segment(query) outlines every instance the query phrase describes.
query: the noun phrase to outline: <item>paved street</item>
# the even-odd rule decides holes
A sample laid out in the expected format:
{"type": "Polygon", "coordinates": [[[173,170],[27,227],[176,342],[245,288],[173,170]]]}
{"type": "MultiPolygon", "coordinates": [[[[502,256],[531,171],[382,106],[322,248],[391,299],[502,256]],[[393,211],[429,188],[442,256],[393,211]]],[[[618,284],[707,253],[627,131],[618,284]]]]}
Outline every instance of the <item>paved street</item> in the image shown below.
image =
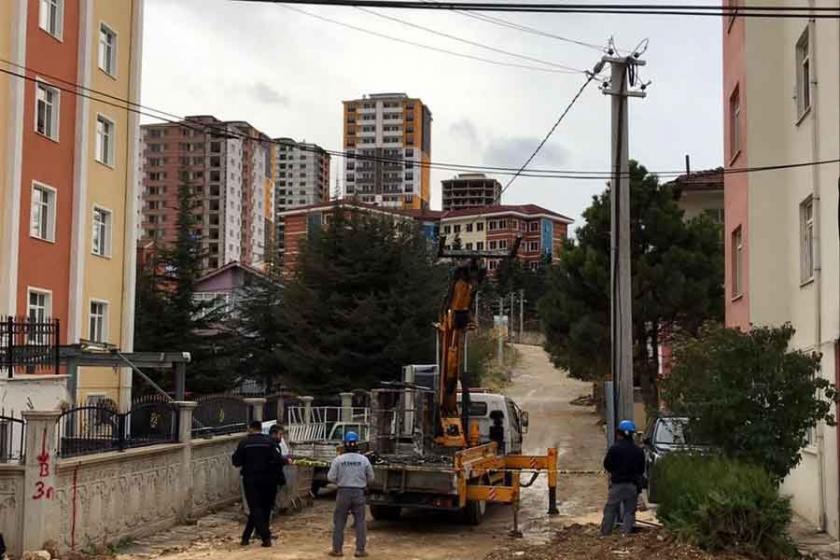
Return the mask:
{"type": "MultiPolygon", "coordinates": [[[[553,367],[541,347],[519,346],[520,357],[509,392],[530,415],[530,432],[526,439],[526,452],[544,453],[547,446],[556,445],[560,450],[560,469],[597,470],[603,451],[603,436],[596,417],[590,407],[572,406],[569,402],[590,390],[588,384],[569,379],[553,367]]],[[[199,560],[303,559],[323,558],[329,549],[332,499],[328,494],[315,501],[314,506],[296,514],[277,519],[273,528],[281,537],[273,549],[263,549],[254,544],[245,549],[237,545],[241,527],[237,512],[222,512],[204,519],[195,527],[186,527],[134,543],[124,551],[121,559],[132,560],[165,554],[173,560],[199,560]]],[[[397,522],[369,522],[369,549],[372,558],[398,558],[423,560],[452,559],[478,560],[500,546],[516,546],[519,542],[507,536],[512,521],[510,507],[490,507],[483,524],[478,527],[465,526],[451,516],[416,514],[397,522]]],[[[600,476],[561,477],[558,493],[561,515],[550,519],[547,515],[547,485],[544,475],[531,487],[525,490],[520,522],[525,535],[524,544],[546,542],[552,527],[571,522],[596,519],[604,493],[604,482],[600,476]]],[[[348,530],[348,544],[352,544],[352,537],[348,530]]]]}

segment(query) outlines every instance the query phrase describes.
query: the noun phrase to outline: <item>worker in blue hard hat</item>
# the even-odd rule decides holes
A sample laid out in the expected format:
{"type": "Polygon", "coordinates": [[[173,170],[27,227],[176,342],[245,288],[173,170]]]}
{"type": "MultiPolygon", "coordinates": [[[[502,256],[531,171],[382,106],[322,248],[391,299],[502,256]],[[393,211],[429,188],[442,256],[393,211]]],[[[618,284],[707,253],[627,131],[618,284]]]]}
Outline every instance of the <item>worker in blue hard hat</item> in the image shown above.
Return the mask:
{"type": "Polygon", "coordinates": [[[644,451],[633,441],[636,430],[635,422],[628,420],[624,420],[619,423],[616,432],[616,441],[609,449],[604,460],[604,469],[610,473],[610,483],[607,502],[605,506],[601,529],[602,536],[610,534],[622,509],[624,513],[620,531],[625,535],[631,533],[634,527],[638,497],[644,485],[645,465],[644,451]]]}
{"type": "Polygon", "coordinates": [[[354,519],[356,542],[355,557],[366,557],[366,530],[365,513],[366,507],[365,490],[368,484],[374,480],[374,472],[368,458],[358,452],[359,435],[355,432],[349,430],[343,438],[344,442],[343,453],[333,460],[328,473],[328,480],[338,486],[334,516],[334,521],[331,556],[338,557],[343,556],[344,532],[348,515],[352,512],[354,519]]]}

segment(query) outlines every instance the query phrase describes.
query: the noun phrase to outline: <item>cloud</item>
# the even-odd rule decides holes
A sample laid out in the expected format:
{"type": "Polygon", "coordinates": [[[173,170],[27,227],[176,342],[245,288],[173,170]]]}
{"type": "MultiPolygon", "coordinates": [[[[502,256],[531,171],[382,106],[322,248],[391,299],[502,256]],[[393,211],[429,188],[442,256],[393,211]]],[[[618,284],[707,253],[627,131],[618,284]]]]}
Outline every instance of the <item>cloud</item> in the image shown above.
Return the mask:
{"type": "Polygon", "coordinates": [[[279,104],[283,106],[288,106],[289,102],[288,96],[282,94],[264,82],[260,81],[253,84],[247,89],[247,93],[257,101],[261,103],[272,104],[279,104]]]}
{"type": "Polygon", "coordinates": [[[448,127],[451,135],[473,147],[479,146],[481,142],[477,128],[471,119],[465,118],[454,122],[448,127]]]}
{"type": "MultiPolygon", "coordinates": [[[[518,166],[524,163],[538,145],[542,138],[536,137],[515,137],[511,138],[492,138],[483,153],[484,161],[489,161],[506,166],[518,166]]],[[[562,147],[549,141],[540,151],[534,161],[544,165],[559,166],[565,164],[568,159],[568,152],[562,147]]]]}

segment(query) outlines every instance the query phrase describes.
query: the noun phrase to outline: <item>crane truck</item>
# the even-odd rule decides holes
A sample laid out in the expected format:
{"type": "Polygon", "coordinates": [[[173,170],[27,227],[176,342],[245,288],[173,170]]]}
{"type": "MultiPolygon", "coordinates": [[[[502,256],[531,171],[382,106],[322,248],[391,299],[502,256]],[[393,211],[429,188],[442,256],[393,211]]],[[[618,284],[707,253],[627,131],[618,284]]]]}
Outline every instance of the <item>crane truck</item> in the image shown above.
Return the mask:
{"type": "Polygon", "coordinates": [[[522,455],[522,439],[528,425],[528,416],[509,397],[484,391],[472,392],[465,368],[465,338],[474,325],[472,311],[476,292],[486,273],[482,260],[514,257],[518,248],[518,239],[510,252],[445,249],[445,236],[440,239],[439,256],[455,262],[437,326],[439,345],[439,370],[433,387],[421,385],[406,377],[399,383],[373,390],[371,396],[370,446],[376,480],[369,486],[368,501],[374,519],[397,519],[403,510],[418,509],[460,512],[467,524],[480,524],[488,503],[507,503],[513,506],[514,532],[518,534],[517,517],[522,472],[527,471],[535,477],[543,472],[548,474],[549,514],[556,514],[557,450],[549,448],[545,455],[522,455]]]}

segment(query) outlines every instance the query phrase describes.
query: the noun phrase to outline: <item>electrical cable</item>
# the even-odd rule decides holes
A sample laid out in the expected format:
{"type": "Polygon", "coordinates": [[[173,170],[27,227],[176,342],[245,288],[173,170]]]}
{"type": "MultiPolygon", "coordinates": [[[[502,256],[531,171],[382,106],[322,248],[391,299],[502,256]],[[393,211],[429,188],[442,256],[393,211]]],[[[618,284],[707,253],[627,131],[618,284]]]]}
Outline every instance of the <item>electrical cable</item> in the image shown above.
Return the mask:
{"type": "Polygon", "coordinates": [[[521,174],[535,157],[546,143],[580,97],[588,85],[593,81],[595,74],[590,73],[585,81],[545,136],[525,162],[516,173],[512,176],[496,198],[496,203],[501,202],[501,197],[521,174]]]}
{"type": "Polygon", "coordinates": [[[496,65],[529,70],[554,73],[577,73],[583,71],[576,69],[568,69],[546,68],[514,63],[495,60],[442,48],[396,37],[375,31],[337,20],[290,6],[284,5],[283,7],[287,9],[307,16],[327,22],[377,37],[432,51],[462,58],[474,60],[496,65]]]}
{"type": "MultiPolygon", "coordinates": [[[[459,10],[454,10],[455,12],[465,16],[499,26],[504,27],[539,36],[556,39],[557,40],[593,49],[600,52],[605,52],[605,47],[596,44],[569,38],[524,25],[512,22],[485,14],[459,10]]],[[[438,3],[438,0],[422,0],[428,3],[438,3]]]]}
{"type": "Polygon", "coordinates": [[[529,56],[489,46],[479,42],[466,39],[417,24],[398,18],[379,13],[369,9],[361,7],[357,9],[368,14],[424,31],[453,40],[495,52],[537,63],[564,69],[574,72],[586,73],[586,70],[552,62],[529,56]]]}
{"type": "MultiPolygon", "coordinates": [[[[50,80],[47,85],[61,91],[169,124],[177,125],[192,130],[235,139],[248,140],[281,146],[293,145],[304,151],[323,151],[333,156],[349,159],[390,163],[404,162],[403,159],[384,156],[371,156],[351,153],[344,151],[302,146],[277,139],[263,138],[228,129],[221,124],[202,123],[186,119],[181,116],[134,102],[43,72],[0,58],[0,63],[8,64],[50,80]],[[55,82],[63,83],[70,87],[59,86],[55,82]]],[[[532,169],[523,171],[521,166],[517,168],[512,167],[435,162],[411,162],[416,167],[448,171],[485,172],[498,175],[514,175],[533,178],[584,180],[608,180],[615,176],[613,171],[545,169],[532,169]]],[[[720,171],[725,175],[750,173],[791,169],[840,163],[840,158],[737,168],[725,168],[720,171]]],[[[39,78],[0,68],[0,73],[37,83],[45,83],[39,78]]],[[[684,170],[648,170],[649,173],[661,177],[675,177],[686,174],[684,170]]]]}
{"type": "Polygon", "coordinates": [[[411,0],[232,0],[237,2],[319,5],[337,7],[349,6],[354,7],[436,10],[541,13],[621,14],[626,15],[669,15],[719,17],[723,16],[777,18],[817,18],[836,19],[840,18],[840,8],[824,7],[776,6],[668,5],[644,4],[557,4],[448,2],[427,3],[423,1],[411,0]]]}

